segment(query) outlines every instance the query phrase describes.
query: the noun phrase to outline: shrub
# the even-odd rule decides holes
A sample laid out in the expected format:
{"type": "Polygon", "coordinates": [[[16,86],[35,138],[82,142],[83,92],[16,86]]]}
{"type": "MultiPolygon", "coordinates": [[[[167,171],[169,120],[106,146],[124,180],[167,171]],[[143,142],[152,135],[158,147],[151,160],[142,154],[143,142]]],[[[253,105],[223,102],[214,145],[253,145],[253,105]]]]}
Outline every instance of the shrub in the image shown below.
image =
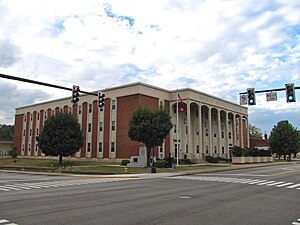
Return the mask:
{"type": "Polygon", "coordinates": [[[218,158],[216,158],[212,156],[207,155],[206,157],[205,155],[205,160],[210,163],[218,163],[218,158]]]}
{"type": "Polygon", "coordinates": [[[244,155],[243,154],[244,149],[238,146],[234,146],[232,149],[232,156],[236,157],[240,157],[244,155]]]}
{"type": "Polygon", "coordinates": [[[154,167],[161,168],[165,168],[167,164],[168,163],[164,160],[158,160],[154,163],[154,167]]]}
{"type": "Polygon", "coordinates": [[[249,155],[255,157],[259,156],[259,150],[257,148],[253,148],[252,150],[251,148],[251,155],[249,155]]]}
{"type": "Polygon", "coordinates": [[[122,160],[121,163],[122,166],[127,166],[128,163],[130,163],[130,160],[122,160]]]}

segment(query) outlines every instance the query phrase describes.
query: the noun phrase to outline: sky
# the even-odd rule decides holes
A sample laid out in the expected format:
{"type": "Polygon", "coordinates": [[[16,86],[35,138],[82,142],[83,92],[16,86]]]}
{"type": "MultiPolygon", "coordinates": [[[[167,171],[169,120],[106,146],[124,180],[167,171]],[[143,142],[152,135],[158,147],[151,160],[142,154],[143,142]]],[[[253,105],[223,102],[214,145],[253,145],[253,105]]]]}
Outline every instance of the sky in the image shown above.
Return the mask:
{"type": "MultiPolygon", "coordinates": [[[[54,84],[71,88],[73,84],[79,85],[82,91],[92,91],[137,82],[142,82],[171,90],[183,88],[191,88],[240,105],[240,93],[252,88],[258,91],[284,88],[286,83],[294,83],[296,87],[300,86],[300,1],[288,0],[156,0],[149,1],[133,0],[18,0],[0,0],[0,73],[54,84]]],[[[14,124],[15,108],[49,100],[71,96],[68,91],[0,78],[0,124],[14,124]]],[[[256,106],[248,106],[249,122],[268,134],[279,121],[288,120],[295,128],[300,129],[300,88],[296,93],[296,103],[286,103],[285,91],[279,91],[277,101],[266,101],[266,93],[256,93],[256,106]]]]}

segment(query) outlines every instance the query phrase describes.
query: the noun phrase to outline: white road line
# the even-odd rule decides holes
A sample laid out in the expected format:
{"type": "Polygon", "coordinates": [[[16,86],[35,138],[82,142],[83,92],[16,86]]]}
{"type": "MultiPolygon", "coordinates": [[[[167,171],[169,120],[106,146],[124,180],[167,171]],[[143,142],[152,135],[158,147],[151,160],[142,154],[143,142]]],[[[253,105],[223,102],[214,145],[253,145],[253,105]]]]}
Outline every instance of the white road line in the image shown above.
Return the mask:
{"type": "Polygon", "coordinates": [[[6,223],[10,221],[3,219],[2,219],[1,218],[0,223],[6,223]]]}
{"type": "Polygon", "coordinates": [[[292,185],[285,188],[294,188],[300,186],[300,184],[296,184],[292,185]]]}
{"type": "Polygon", "coordinates": [[[289,183],[280,184],[282,185],[278,185],[275,187],[282,187],[287,186],[291,184],[295,184],[291,182],[287,182],[289,183]]]}
{"type": "Polygon", "coordinates": [[[266,182],[268,180],[258,180],[253,182],[247,183],[250,184],[258,184],[256,183],[266,182]]]}
{"type": "Polygon", "coordinates": [[[268,186],[272,186],[284,183],[285,182],[276,182],[274,183],[265,185],[268,186]]]}
{"type": "Polygon", "coordinates": [[[267,181],[269,182],[265,182],[257,184],[255,185],[264,185],[272,183],[275,183],[277,181],[267,181]]]}
{"type": "Polygon", "coordinates": [[[300,222],[293,222],[292,225],[300,225],[300,222]]]}

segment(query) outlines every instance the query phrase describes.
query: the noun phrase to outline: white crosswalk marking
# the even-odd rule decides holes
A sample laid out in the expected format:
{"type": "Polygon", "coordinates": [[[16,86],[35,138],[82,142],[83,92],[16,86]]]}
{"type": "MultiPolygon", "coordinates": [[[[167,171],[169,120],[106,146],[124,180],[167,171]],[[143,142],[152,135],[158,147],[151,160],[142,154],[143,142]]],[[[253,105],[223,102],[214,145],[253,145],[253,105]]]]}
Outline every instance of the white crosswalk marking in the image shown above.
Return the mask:
{"type": "MultiPolygon", "coordinates": [[[[124,178],[93,178],[91,179],[83,179],[69,180],[53,181],[49,181],[33,183],[10,184],[0,186],[0,191],[6,191],[4,192],[15,191],[28,190],[32,189],[47,188],[63,187],[70,186],[75,186],[89,184],[93,184],[116,181],[125,180],[124,178]]],[[[130,178],[133,179],[137,179],[135,178],[130,178]]]]}
{"type": "Polygon", "coordinates": [[[270,180],[264,180],[240,178],[223,177],[219,177],[213,176],[214,177],[204,176],[178,176],[174,177],[168,177],[168,179],[184,179],[189,180],[208,181],[220,182],[233,183],[248,184],[252,185],[253,184],[258,186],[277,187],[283,187],[291,189],[294,188],[298,190],[300,190],[300,184],[295,184],[291,182],[276,181],[270,180]]]}
{"type": "Polygon", "coordinates": [[[287,182],[289,183],[280,184],[282,185],[278,185],[275,187],[284,187],[294,183],[290,182],[287,182]]]}
{"type": "Polygon", "coordinates": [[[285,188],[292,188],[299,187],[300,185],[300,184],[296,184],[292,185],[285,188]]]}

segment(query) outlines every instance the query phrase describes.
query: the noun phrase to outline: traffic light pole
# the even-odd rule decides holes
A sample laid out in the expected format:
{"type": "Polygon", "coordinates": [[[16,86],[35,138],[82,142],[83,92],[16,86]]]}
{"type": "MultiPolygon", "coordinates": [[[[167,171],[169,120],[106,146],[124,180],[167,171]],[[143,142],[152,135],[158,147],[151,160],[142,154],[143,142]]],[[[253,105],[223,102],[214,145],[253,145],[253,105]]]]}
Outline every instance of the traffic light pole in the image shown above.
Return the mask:
{"type": "MultiPolygon", "coordinates": [[[[24,78],[16,77],[8,75],[2,74],[0,74],[1,79],[2,78],[14,80],[24,82],[35,84],[39,85],[46,86],[54,88],[62,89],[65,90],[72,91],[72,88],[65,87],[57,85],[41,82],[28,79],[24,78]]],[[[90,95],[98,96],[98,94],[97,93],[87,92],[81,90],[78,92],[90,95]]]]}
{"type": "MultiPolygon", "coordinates": [[[[262,93],[267,92],[280,91],[284,91],[287,89],[283,88],[277,88],[279,89],[275,89],[263,90],[255,91],[255,93],[262,93]]],[[[241,95],[242,94],[247,94],[247,92],[240,92],[239,94],[241,95]]],[[[296,87],[294,88],[296,89],[300,89],[300,86],[296,87]]]]}

